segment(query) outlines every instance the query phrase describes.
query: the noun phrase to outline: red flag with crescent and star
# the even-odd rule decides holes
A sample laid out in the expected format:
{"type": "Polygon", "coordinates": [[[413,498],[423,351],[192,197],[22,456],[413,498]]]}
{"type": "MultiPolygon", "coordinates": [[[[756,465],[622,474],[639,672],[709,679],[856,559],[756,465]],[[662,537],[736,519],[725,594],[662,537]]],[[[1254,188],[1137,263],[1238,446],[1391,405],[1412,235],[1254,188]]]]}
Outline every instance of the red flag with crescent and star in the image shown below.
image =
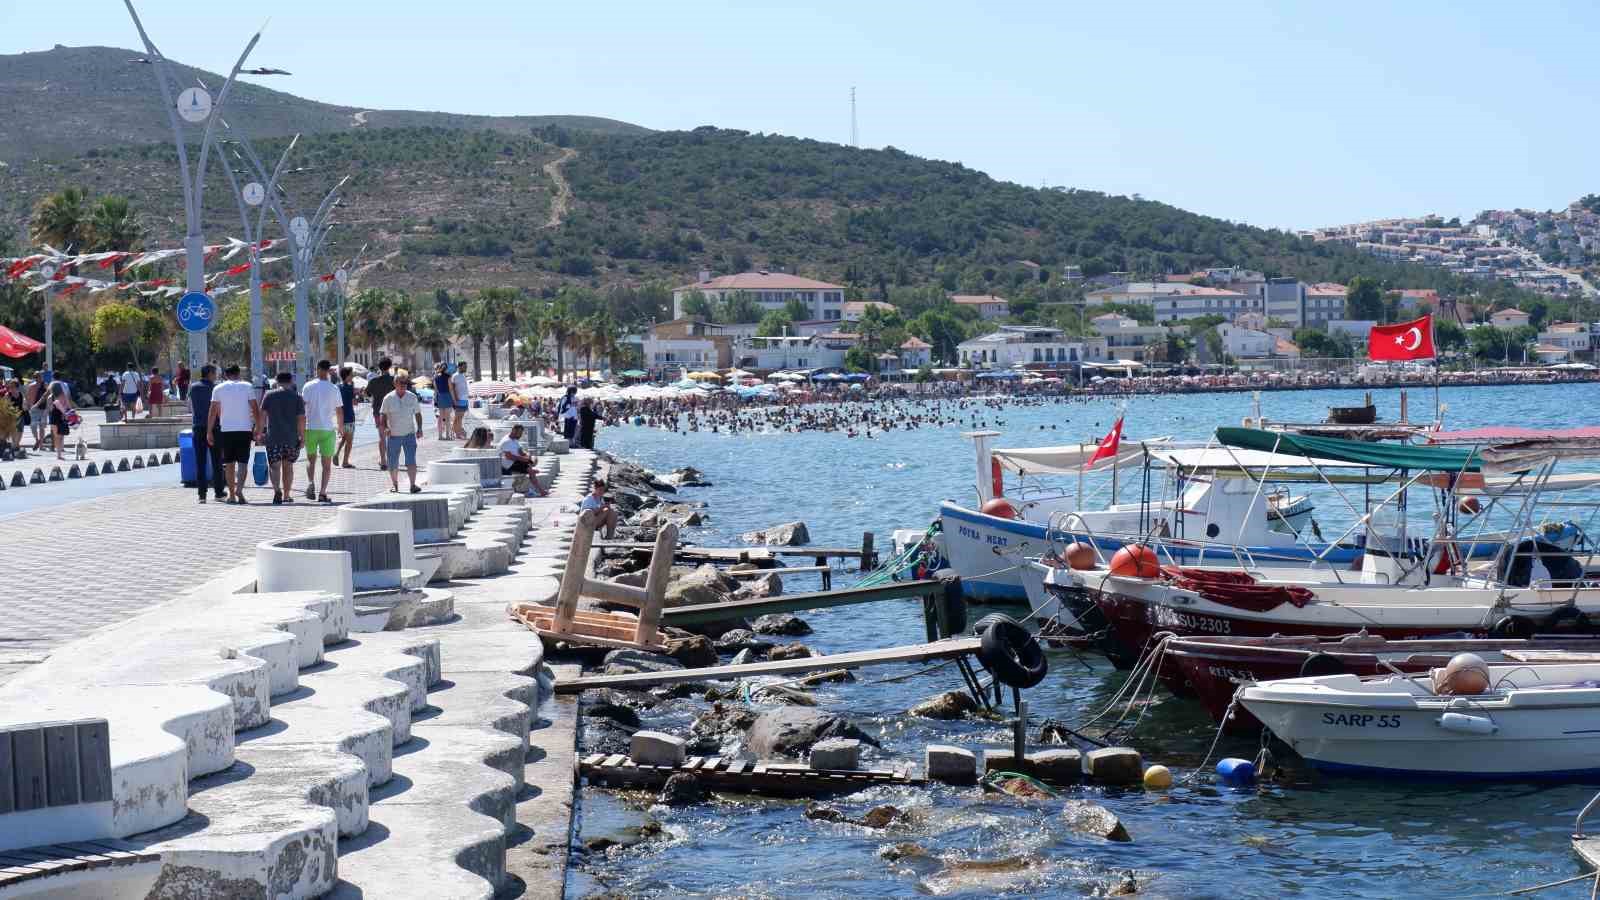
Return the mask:
{"type": "Polygon", "coordinates": [[[1435,358],[1431,313],[1411,321],[1387,325],[1373,325],[1369,335],[1369,358],[1375,361],[1405,361],[1435,358]]]}
{"type": "Polygon", "coordinates": [[[1119,416],[1112,428],[1099,443],[1096,450],[1084,464],[1084,468],[1092,467],[1095,463],[1104,458],[1115,458],[1119,449],[1123,426],[1123,416],[1119,416]]]}

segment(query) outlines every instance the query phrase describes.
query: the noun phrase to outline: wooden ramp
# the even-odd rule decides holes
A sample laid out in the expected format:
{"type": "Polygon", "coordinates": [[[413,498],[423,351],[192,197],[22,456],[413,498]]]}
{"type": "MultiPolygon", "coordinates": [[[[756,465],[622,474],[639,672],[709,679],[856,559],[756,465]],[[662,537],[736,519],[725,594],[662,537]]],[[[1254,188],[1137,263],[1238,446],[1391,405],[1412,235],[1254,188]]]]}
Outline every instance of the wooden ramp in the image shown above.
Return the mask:
{"type": "MultiPolygon", "coordinates": [[[[917,597],[935,597],[944,590],[942,583],[934,578],[890,583],[868,587],[855,587],[836,590],[789,594],[775,597],[673,607],[662,611],[661,620],[664,625],[684,626],[785,612],[793,612],[917,597]]],[[[784,574],[784,568],[764,570],[759,574],[784,574]]]]}
{"type": "Polygon", "coordinates": [[[742,676],[784,674],[834,669],[847,669],[870,665],[950,659],[976,653],[981,643],[977,637],[949,639],[923,644],[795,659],[622,675],[597,675],[555,682],[556,693],[571,693],[593,688],[639,688],[676,683],[738,678],[742,676]]]}
{"type": "Polygon", "coordinates": [[[809,795],[852,792],[876,785],[924,786],[927,780],[909,771],[813,769],[802,764],[755,762],[709,757],[691,757],[679,766],[638,765],[623,755],[593,754],[580,760],[579,775],[594,784],[616,787],[660,787],[672,774],[689,773],[712,791],[787,795],[809,795]]]}

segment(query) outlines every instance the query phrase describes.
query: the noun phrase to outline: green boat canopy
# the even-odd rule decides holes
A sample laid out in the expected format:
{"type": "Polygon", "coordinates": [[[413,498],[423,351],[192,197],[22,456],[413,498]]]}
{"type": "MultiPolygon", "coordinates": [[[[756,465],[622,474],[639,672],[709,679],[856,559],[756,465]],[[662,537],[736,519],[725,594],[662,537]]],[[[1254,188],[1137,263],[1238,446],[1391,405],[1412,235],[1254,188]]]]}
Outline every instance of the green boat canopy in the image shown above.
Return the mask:
{"type": "Polygon", "coordinates": [[[1307,456],[1317,459],[1336,460],[1375,467],[1444,472],[1478,472],[1483,462],[1472,450],[1455,447],[1418,446],[1389,443],[1374,443],[1337,438],[1302,435],[1236,427],[1219,427],[1216,432],[1217,439],[1225,445],[1246,449],[1307,456]]]}

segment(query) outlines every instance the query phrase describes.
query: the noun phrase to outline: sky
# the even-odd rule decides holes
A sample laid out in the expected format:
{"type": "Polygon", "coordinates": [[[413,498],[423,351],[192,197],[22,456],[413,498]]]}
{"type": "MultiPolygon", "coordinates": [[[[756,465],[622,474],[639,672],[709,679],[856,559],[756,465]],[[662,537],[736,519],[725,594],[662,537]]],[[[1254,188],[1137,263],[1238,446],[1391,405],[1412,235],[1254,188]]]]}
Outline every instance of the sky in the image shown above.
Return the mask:
{"type": "MultiPolygon", "coordinates": [[[[1592,61],[1600,4],[1541,2],[1168,2],[839,2],[549,2],[545,0],[276,0],[269,4],[196,4],[179,0],[141,0],[139,12],[164,55],[222,72],[270,13],[252,62],[294,72],[263,83],[312,99],[345,105],[487,114],[582,114],[614,118],[661,130],[711,125],[849,143],[851,87],[857,88],[859,144],[959,162],[1003,180],[1143,196],[1220,218],[1271,227],[1304,228],[1404,215],[1471,216],[1485,208],[1558,208],[1600,187],[1594,159],[1600,148],[1600,69],[1592,61]]],[[[136,47],[137,36],[120,0],[77,0],[71,17],[44,15],[27,0],[0,0],[0,54],[47,49],[55,44],[136,47]]]]}

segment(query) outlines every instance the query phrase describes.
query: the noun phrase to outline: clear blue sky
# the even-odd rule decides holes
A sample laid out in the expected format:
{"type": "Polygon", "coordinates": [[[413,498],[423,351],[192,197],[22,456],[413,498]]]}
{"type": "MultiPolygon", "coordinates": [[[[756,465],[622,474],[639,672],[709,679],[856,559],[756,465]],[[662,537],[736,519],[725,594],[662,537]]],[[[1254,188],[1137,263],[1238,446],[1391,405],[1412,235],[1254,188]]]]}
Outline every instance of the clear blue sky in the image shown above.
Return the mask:
{"type": "MultiPolygon", "coordinates": [[[[590,113],[668,130],[707,124],[844,142],[849,140],[849,88],[858,86],[860,143],[961,162],[999,178],[1141,195],[1207,214],[1268,226],[1303,227],[1403,214],[1471,215],[1484,208],[1556,208],[1600,187],[1595,36],[1600,33],[1600,6],[1582,3],[1302,2],[999,3],[911,2],[549,2],[545,0],[287,0],[219,5],[145,0],[139,5],[154,38],[169,57],[215,70],[226,68],[250,31],[272,16],[254,60],[296,73],[266,83],[310,98],[349,105],[491,114],[590,113]]],[[[135,46],[138,40],[119,1],[79,0],[70,16],[42,14],[39,4],[0,0],[0,53],[44,49],[56,43],[135,46]]]]}

